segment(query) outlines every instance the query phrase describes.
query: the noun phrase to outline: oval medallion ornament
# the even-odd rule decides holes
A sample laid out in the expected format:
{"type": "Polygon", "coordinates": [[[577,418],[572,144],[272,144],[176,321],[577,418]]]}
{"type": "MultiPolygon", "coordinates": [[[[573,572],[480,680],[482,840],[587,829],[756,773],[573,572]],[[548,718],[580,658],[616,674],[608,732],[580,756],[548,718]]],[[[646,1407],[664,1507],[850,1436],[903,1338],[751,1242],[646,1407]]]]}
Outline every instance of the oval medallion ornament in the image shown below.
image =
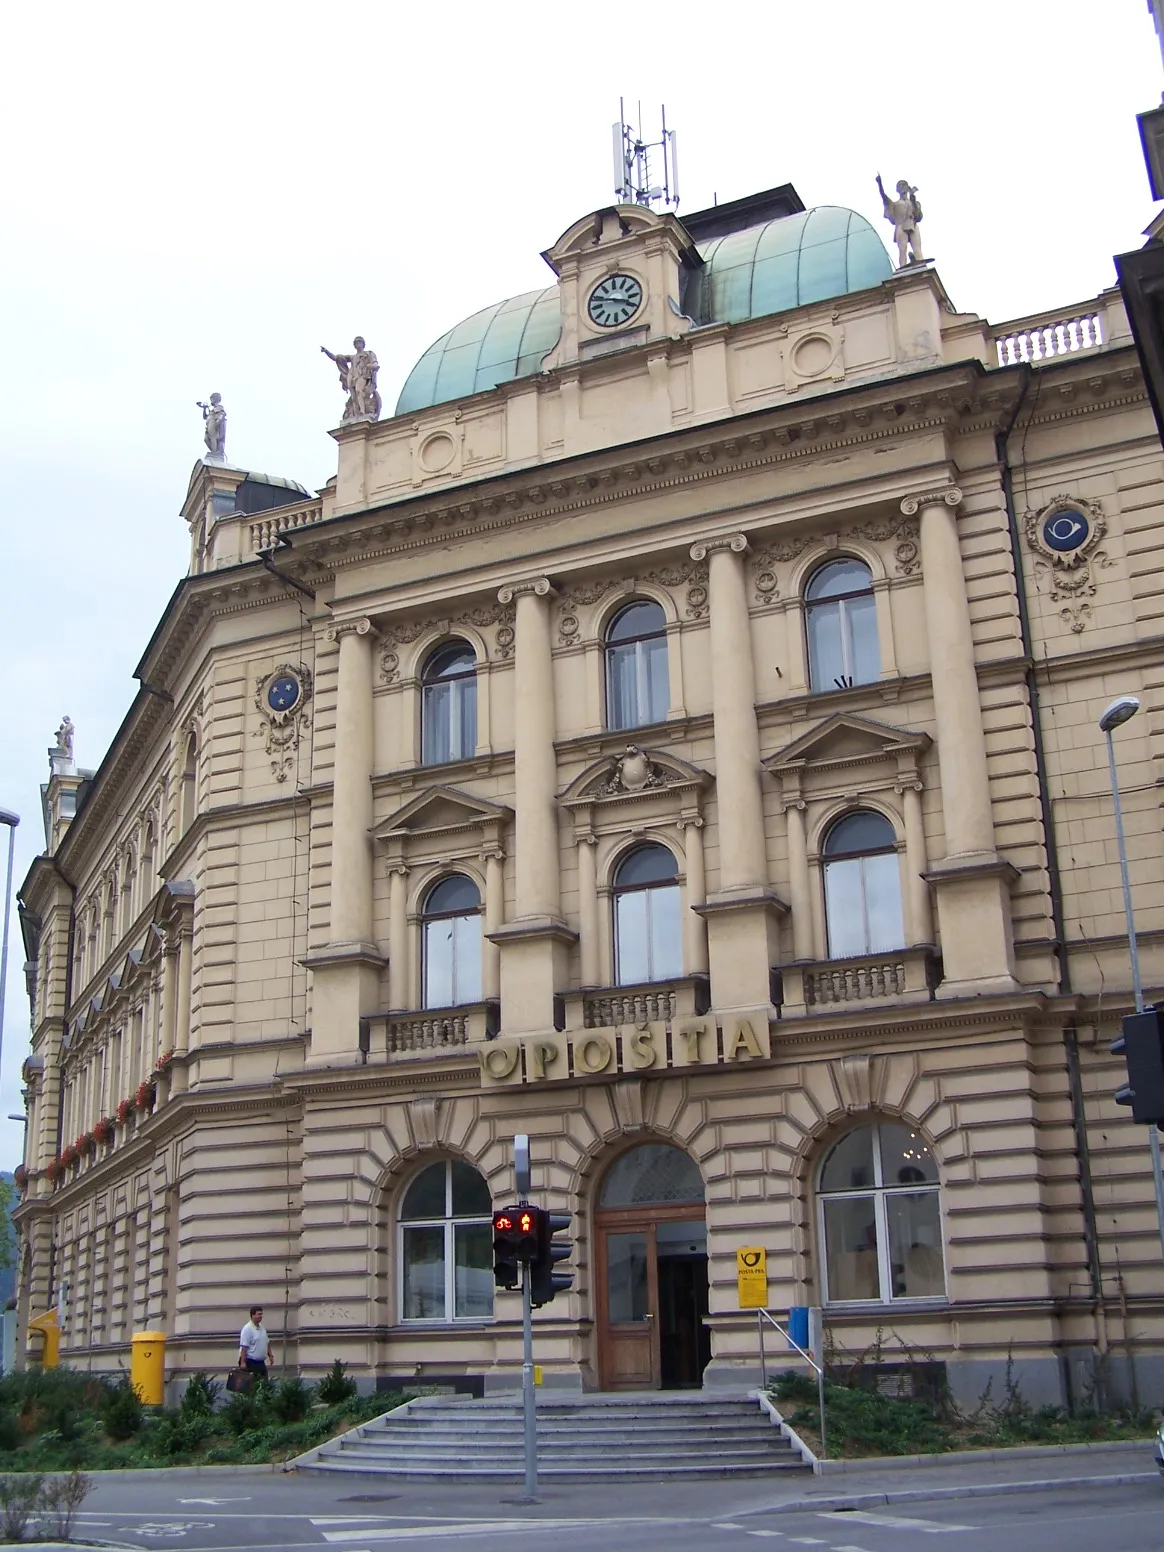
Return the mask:
{"type": "Polygon", "coordinates": [[[587,306],[588,315],[592,323],[603,328],[617,327],[625,323],[638,311],[643,299],[643,287],[634,276],[623,273],[616,273],[607,277],[596,285],[590,295],[587,306]]]}
{"type": "Polygon", "coordinates": [[[1087,542],[1091,529],[1088,518],[1079,510],[1072,508],[1062,508],[1045,514],[1042,525],[1042,538],[1048,548],[1058,553],[1065,554],[1080,549],[1087,542]]]}
{"type": "Polygon", "coordinates": [[[271,681],[267,689],[267,703],[273,711],[284,713],[291,710],[299,700],[302,692],[298,679],[291,674],[281,674],[271,681]]]}

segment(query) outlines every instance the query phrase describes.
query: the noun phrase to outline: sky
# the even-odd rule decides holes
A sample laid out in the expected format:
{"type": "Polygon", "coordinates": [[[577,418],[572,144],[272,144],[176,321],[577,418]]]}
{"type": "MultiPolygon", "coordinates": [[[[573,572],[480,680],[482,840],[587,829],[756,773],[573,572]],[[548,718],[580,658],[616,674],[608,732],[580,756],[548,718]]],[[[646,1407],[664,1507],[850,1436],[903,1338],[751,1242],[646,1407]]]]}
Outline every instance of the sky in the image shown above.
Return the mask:
{"type": "MultiPolygon", "coordinates": [[[[221,6],[59,2],[10,8],[5,20],[0,259],[0,653],[5,691],[0,720],[0,808],[17,811],[16,886],[44,843],[39,794],[53,732],[66,712],[75,720],[77,762],[96,768],[134,696],[133,669],[188,559],[188,536],[178,514],[203,433],[196,400],[223,393],[229,462],[319,487],[332,473],[343,396],[320,344],[338,351],[360,332],[378,354],[386,414],[413,363],[434,339],[481,306],[551,282],[540,254],[578,217],[612,200],[611,131],[621,96],[653,137],[660,102],[679,137],[681,214],[791,181],[806,204],[848,204],[884,230],[874,176],[916,184],[925,214],[922,237],[956,306],[1000,322],[1083,301],[1115,283],[1112,255],[1138,246],[1153,212],[1134,115],[1159,103],[1164,74],[1146,0],[977,0],[971,7],[924,0],[769,0],[602,8],[493,1],[492,5],[236,0],[221,6]]],[[[20,1162],[20,1072],[30,1030],[14,906],[0,1076],[0,1169],[20,1162]]]]}

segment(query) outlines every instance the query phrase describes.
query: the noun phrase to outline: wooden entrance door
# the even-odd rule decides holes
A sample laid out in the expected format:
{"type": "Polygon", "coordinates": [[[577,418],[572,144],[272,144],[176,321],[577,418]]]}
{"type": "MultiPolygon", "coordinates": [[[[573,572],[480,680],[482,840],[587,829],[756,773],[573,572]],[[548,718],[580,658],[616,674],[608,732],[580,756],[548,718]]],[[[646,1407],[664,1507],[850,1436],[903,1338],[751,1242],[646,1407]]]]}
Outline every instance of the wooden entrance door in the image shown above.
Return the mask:
{"type": "Polygon", "coordinates": [[[598,1333],[600,1384],[604,1390],[659,1389],[663,1383],[660,1319],[660,1294],[657,1227],[662,1222],[693,1222],[702,1226],[703,1216],[693,1217],[692,1205],[643,1209],[606,1209],[596,1215],[598,1333]]]}

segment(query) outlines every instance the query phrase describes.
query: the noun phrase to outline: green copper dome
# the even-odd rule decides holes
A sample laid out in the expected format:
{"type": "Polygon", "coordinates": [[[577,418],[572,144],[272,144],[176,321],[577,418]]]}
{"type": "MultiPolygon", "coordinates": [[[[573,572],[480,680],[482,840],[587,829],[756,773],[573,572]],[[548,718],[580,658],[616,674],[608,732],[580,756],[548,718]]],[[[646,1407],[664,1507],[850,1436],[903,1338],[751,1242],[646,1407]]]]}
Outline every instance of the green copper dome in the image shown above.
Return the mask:
{"type": "MultiPolygon", "coordinates": [[[[680,309],[698,324],[729,323],[784,312],[815,302],[874,287],[894,273],[891,260],[878,235],[863,216],[844,207],[823,206],[776,219],[698,244],[704,266],[687,274],[680,309]]],[[[559,288],[554,285],[507,300],[475,314],[438,339],[421,357],[405,382],[396,406],[397,416],[464,397],[537,372],[545,355],[555,346],[560,332],[559,288]]]]}

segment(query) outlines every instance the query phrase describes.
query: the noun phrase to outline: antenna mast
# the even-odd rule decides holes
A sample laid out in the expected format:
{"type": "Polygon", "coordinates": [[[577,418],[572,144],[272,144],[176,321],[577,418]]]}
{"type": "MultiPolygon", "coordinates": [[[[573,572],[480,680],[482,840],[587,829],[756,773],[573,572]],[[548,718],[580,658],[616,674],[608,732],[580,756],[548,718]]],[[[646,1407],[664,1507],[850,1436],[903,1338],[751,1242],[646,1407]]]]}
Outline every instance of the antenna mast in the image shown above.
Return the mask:
{"type": "Polygon", "coordinates": [[[638,107],[639,127],[632,127],[626,120],[624,101],[620,97],[620,118],[612,127],[615,194],[619,202],[650,207],[659,202],[667,207],[676,208],[679,202],[676,132],[666,127],[665,106],[661,107],[661,137],[654,141],[643,141],[641,128],[642,116],[641,103],[638,107]]]}

